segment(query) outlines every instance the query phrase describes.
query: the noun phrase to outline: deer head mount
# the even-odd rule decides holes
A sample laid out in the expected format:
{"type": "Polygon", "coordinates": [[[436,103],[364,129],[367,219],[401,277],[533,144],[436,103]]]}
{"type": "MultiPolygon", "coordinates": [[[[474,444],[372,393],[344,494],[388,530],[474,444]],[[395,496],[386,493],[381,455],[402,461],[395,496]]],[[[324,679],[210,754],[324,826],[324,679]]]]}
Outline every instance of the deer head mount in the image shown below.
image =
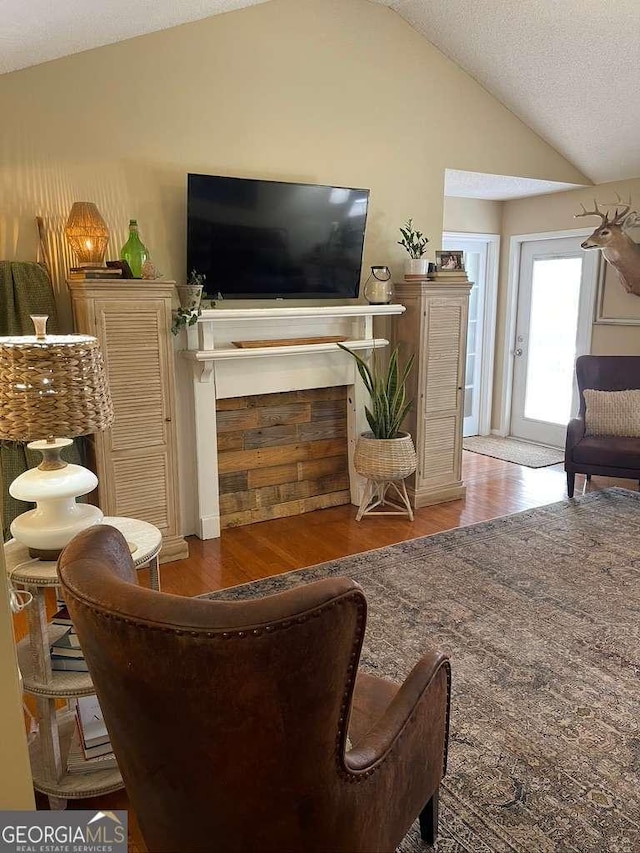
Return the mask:
{"type": "Polygon", "coordinates": [[[617,201],[604,206],[616,208],[611,212],[602,212],[594,198],[594,209],[589,211],[581,204],[583,213],[575,214],[576,218],[587,216],[599,216],[602,222],[596,229],[581,245],[583,249],[600,248],[606,260],[614,267],[625,290],[640,297],[640,246],[629,237],[625,230],[640,224],[640,216],[637,211],[631,211],[631,198],[627,204],[617,194],[617,201]]]}

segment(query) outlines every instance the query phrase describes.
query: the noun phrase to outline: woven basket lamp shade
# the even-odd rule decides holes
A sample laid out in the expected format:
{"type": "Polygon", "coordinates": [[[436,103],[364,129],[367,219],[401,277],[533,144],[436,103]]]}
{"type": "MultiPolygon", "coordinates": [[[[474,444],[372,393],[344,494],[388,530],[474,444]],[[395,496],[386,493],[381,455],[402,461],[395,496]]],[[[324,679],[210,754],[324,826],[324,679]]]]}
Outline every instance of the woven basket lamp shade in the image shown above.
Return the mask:
{"type": "Polygon", "coordinates": [[[60,458],[60,451],[72,443],[72,437],[105,430],[113,423],[114,412],[102,356],[96,339],[89,336],[44,334],[47,317],[34,317],[36,336],[0,337],[0,440],[29,441],[28,448],[42,452],[43,459],[38,467],[24,472],[9,487],[10,494],[17,499],[36,503],[36,508],[17,517],[10,526],[13,537],[29,547],[31,555],[51,560],[81,530],[103,520],[101,509],[87,504],[77,504],[75,499],[96,489],[98,478],[84,467],[67,463],[60,458]],[[71,437],[58,438],[60,434],[71,437]]]}
{"type": "Polygon", "coordinates": [[[109,238],[109,229],[94,203],[90,202],[74,202],[65,227],[65,234],[71,248],[75,254],[79,266],[102,266],[109,238]]]}

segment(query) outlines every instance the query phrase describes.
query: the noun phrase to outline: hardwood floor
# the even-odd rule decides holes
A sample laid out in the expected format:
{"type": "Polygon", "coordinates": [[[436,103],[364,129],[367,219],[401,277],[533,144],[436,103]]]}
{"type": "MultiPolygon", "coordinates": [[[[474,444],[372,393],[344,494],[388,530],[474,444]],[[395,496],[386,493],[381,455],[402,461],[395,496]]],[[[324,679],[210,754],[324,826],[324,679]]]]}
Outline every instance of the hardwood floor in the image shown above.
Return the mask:
{"type": "MultiPolygon", "coordinates": [[[[220,539],[203,541],[189,537],[190,556],[187,560],[172,562],[161,567],[162,591],[185,595],[194,595],[242,583],[437,532],[475,523],[564,499],[566,495],[566,481],[562,464],[540,469],[532,469],[473,453],[463,452],[463,478],[468,487],[465,499],[416,510],[414,522],[399,518],[383,517],[355,522],[356,507],[342,506],[291,517],[225,530],[220,539]]],[[[592,489],[618,485],[636,489],[636,482],[599,478],[594,478],[587,488],[592,489]]],[[[583,489],[584,478],[578,475],[576,479],[576,495],[583,489]]]]}
{"type": "MultiPolygon", "coordinates": [[[[188,596],[219,589],[437,532],[475,523],[561,500],[566,498],[566,482],[562,464],[540,469],[531,469],[465,451],[463,458],[463,478],[467,485],[466,499],[417,510],[414,522],[386,517],[355,522],[356,507],[343,506],[223,531],[221,539],[202,541],[193,536],[189,538],[190,558],[161,566],[161,583],[163,591],[188,596]]],[[[122,791],[110,795],[77,802],[76,808],[128,809],[127,795],[122,791]]],[[[588,485],[580,474],[576,479],[576,496],[584,489],[592,490],[615,485],[636,490],[638,482],[595,477],[588,485]]],[[[133,811],[129,810],[129,853],[143,853],[145,848],[133,811]]],[[[40,798],[39,807],[47,808],[46,799],[40,798]]],[[[147,582],[142,571],[141,582],[147,582]]]]}

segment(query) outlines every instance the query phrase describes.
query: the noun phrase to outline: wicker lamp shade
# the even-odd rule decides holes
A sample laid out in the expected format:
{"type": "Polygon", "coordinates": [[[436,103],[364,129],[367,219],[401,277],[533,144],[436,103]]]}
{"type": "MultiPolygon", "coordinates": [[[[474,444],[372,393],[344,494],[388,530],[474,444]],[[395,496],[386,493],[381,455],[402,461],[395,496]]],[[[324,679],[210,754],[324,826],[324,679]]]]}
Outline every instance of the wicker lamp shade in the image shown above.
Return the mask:
{"type": "Polygon", "coordinates": [[[96,265],[102,265],[106,251],[109,238],[109,229],[94,203],[90,202],[74,202],[65,227],[65,234],[70,245],[77,257],[79,266],[96,265]]]}
{"type": "Polygon", "coordinates": [[[101,352],[96,337],[76,335],[47,335],[43,340],[35,336],[0,337],[0,439],[27,441],[59,435],[74,437],[107,429],[113,423],[114,411],[101,352]]]}

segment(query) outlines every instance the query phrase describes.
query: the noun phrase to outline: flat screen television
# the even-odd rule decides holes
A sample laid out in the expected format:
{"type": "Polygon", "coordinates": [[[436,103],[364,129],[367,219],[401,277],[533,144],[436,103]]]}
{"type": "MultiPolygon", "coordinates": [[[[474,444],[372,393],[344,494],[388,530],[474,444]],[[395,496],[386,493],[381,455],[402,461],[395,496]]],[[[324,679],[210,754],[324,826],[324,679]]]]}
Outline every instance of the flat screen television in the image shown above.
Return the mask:
{"type": "Polygon", "coordinates": [[[219,294],[225,299],[353,298],[358,296],[369,190],[238,178],[189,174],[187,208],[187,270],[206,274],[205,294],[214,298],[219,294]]]}

